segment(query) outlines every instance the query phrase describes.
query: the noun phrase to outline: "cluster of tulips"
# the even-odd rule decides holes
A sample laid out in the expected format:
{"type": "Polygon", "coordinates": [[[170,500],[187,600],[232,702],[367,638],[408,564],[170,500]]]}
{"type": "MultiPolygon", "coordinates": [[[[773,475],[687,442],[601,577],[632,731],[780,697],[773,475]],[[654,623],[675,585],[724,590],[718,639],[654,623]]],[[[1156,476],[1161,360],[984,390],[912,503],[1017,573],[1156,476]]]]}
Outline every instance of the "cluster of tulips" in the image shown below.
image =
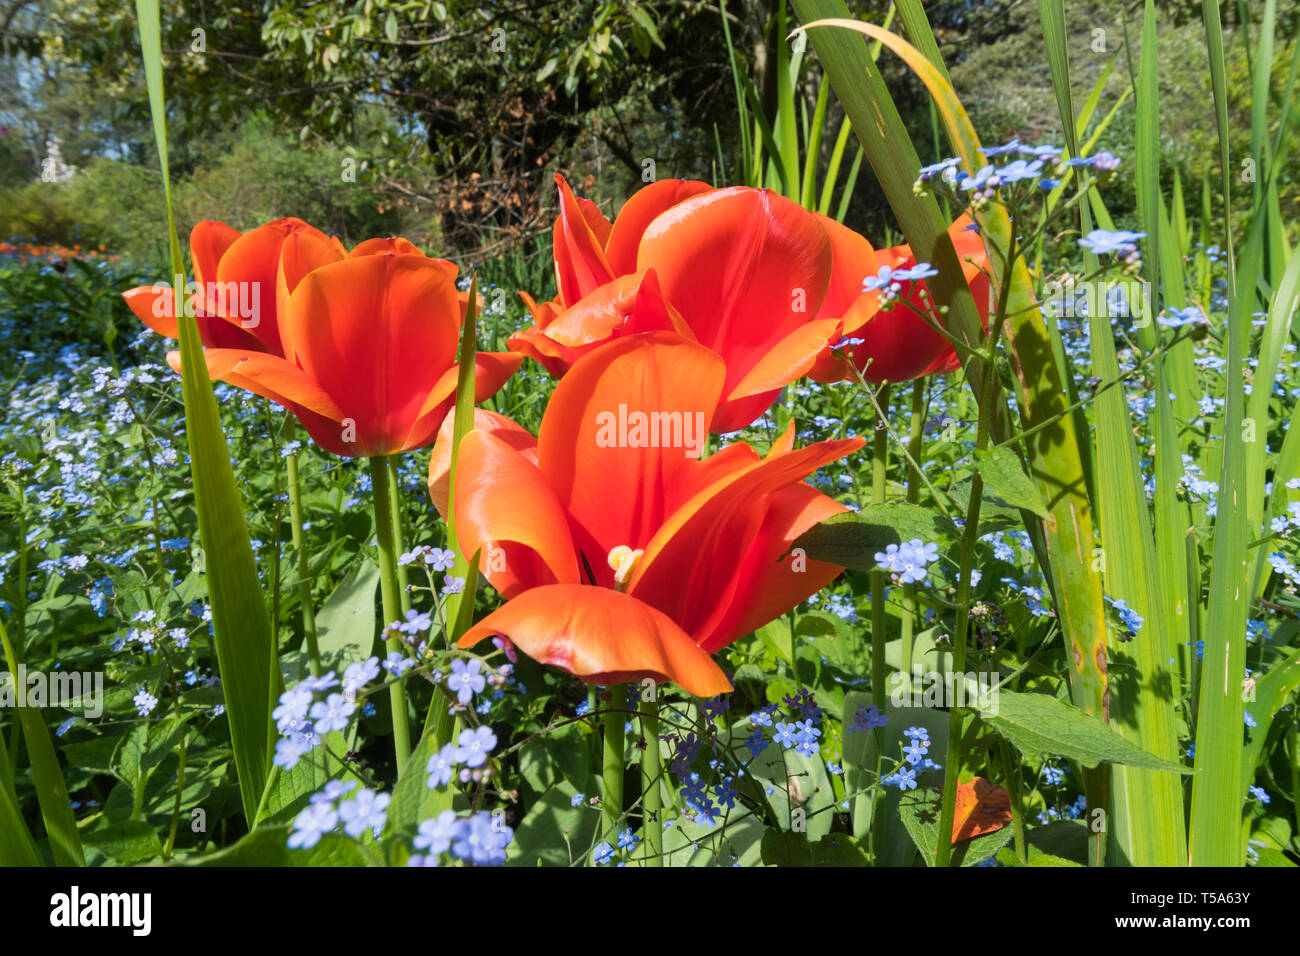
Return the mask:
{"type": "MultiPolygon", "coordinates": [[[[796,448],[793,423],[762,456],[740,441],[704,458],[689,433],[692,420],[721,435],[751,424],[797,379],[903,381],[957,367],[950,341],[922,313],[925,281],[914,278],[902,293],[866,279],[921,271],[907,246],[878,250],[855,231],[766,190],[667,179],[635,193],[612,223],[557,176],[560,206],[554,229],[556,297],[543,303],[523,294],[535,323],[509,338],[510,352],[475,354],[475,402],[493,395],[529,356],[558,378],[536,436],[505,416],[479,408],[457,452],[454,505],[449,505],[458,342],[469,303],[452,262],[427,256],[404,239],[370,239],[350,249],[299,219],[280,219],[243,234],[220,222],[201,222],[189,236],[195,280],[191,299],[210,376],[277,402],[294,415],[320,447],[341,456],[374,458],[432,446],[428,492],[444,518],[452,506],[462,554],[493,553],[482,572],[506,602],[465,633],[461,646],[502,637],[536,660],[601,685],[640,680],[670,681],[701,697],[732,687],[711,654],[786,612],[832,581],[841,567],[790,555],[793,540],[809,528],[846,508],[805,481],[815,470],[862,447],[860,437],[796,448]]],[[[164,336],[178,337],[174,290],[154,285],[124,294],[135,315],[164,336]]],[[[964,218],[950,231],[978,304],[988,304],[983,244],[964,218]]]]}

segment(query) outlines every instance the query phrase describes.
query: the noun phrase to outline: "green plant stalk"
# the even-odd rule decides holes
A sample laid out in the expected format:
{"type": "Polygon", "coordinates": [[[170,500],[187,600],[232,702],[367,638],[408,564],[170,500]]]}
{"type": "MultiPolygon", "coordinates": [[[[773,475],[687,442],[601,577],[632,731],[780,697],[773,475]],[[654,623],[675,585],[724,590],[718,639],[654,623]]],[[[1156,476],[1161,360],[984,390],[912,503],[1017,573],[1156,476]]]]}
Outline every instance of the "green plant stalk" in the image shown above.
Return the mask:
{"type": "MultiPolygon", "coordinates": [[[[795,5],[907,239],[918,258],[931,262],[939,271],[929,286],[937,302],[948,307],[946,325],[966,344],[957,350],[973,392],[981,395],[984,380],[996,374],[977,351],[983,336],[980,320],[947,232],[947,223],[932,196],[916,197],[911,189],[919,161],[888,91],[855,31],[882,42],[907,61],[935,98],[951,144],[973,170],[983,165],[976,136],[950,85],[915,48],[870,24],[849,20],[842,0],[795,0],[795,5]]],[[[1042,544],[1045,568],[1058,608],[1065,638],[1074,704],[1087,712],[1105,717],[1108,709],[1108,680],[1104,632],[1105,615],[1099,574],[1078,558],[1093,541],[1092,517],[1073,419],[1063,417],[1027,449],[1027,466],[1050,509],[1047,521],[1026,523],[1032,537],[1042,544]]],[[[998,254],[1011,246],[1012,227],[1004,211],[993,205],[978,216],[990,258],[995,288],[1004,286],[1004,273],[1010,273],[1010,293],[1007,303],[1013,379],[1025,430],[1056,417],[1063,410],[1066,390],[1052,356],[1049,333],[1035,304],[1029,274],[1023,261],[1003,262],[998,254]]],[[[1010,417],[1001,399],[992,405],[991,436],[999,442],[1011,436],[1010,417]]]]}
{"type": "MultiPolygon", "coordinates": [[[[973,474],[965,526],[962,535],[959,565],[958,607],[952,650],[953,674],[964,673],[970,602],[970,582],[975,544],[978,537],[978,521],[982,499],[983,479],[977,469],[973,474]]],[[[952,706],[949,715],[949,741],[944,767],[944,777],[935,861],[935,867],[948,867],[951,856],[951,837],[955,815],[955,802],[961,758],[961,741],[962,709],[952,706]]]]}
{"type": "MultiPolygon", "coordinates": [[[[871,620],[871,685],[873,702],[881,715],[887,715],[889,695],[886,690],[886,643],[885,570],[877,565],[870,573],[871,620]]],[[[879,505],[885,502],[888,459],[888,436],[885,419],[889,400],[890,386],[886,383],[880,386],[875,403],[878,409],[873,433],[871,502],[879,505]]],[[[884,733],[880,726],[873,730],[876,738],[875,782],[872,791],[872,848],[878,845],[884,824],[882,809],[883,790],[880,784],[883,769],[884,733]]]]}
{"type": "Polygon", "coordinates": [[[12,771],[5,753],[0,750],[0,867],[40,867],[42,862],[35,843],[23,817],[11,787],[12,771]]]}
{"type": "Polygon", "coordinates": [[[608,823],[610,833],[615,832],[623,814],[623,784],[625,768],[625,729],[626,719],[622,708],[613,707],[622,684],[610,689],[609,706],[603,717],[603,750],[602,773],[603,786],[602,811],[608,823]]]}
{"type": "MultiPolygon", "coordinates": [[[[392,503],[390,499],[387,473],[390,464],[387,456],[372,456],[369,460],[378,548],[383,616],[383,629],[387,634],[388,625],[401,619],[396,569],[396,556],[392,534],[392,503]]],[[[405,766],[410,754],[410,737],[407,714],[407,697],[404,683],[399,679],[390,685],[390,696],[395,755],[398,772],[405,766]]],[[[389,653],[402,651],[401,642],[395,637],[389,635],[384,643],[389,653]]]]}
{"type": "MultiPolygon", "coordinates": [[[[907,486],[907,501],[914,504],[919,501],[922,476],[919,470],[923,453],[923,433],[928,382],[923,377],[913,381],[908,447],[909,459],[907,486]]],[[[900,671],[910,690],[912,666],[914,620],[916,611],[916,588],[914,582],[903,586],[901,633],[901,650],[900,671]]]]}
{"type": "MultiPolygon", "coordinates": [[[[400,555],[405,552],[402,518],[401,497],[397,473],[397,461],[390,458],[388,473],[388,486],[389,496],[392,503],[392,529],[395,554],[400,555]]],[[[399,607],[403,616],[413,607],[410,593],[408,567],[398,564],[397,569],[399,607]]]]}
{"type": "Polygon", "coordinates": [[[645,850],[644,865],[651,867],[663,867],[662,783],[662,756],[660,751],[658,735],[658,698],[641,704],[641,731],[646,744],[642,754],[643,820],[642,828],[645,850]]]}
{"type": "MultiPolygon", "coordinates": [[[[453,573],[465,579],[465,587],[460,596],[454,595],[444,603],[446,636],[450,648],[469,625],[476,589],[479,554],[474,555],[472,563],[461,551],[456,527],[455,510],[459,446],[465,435],[473,428],[476,381],[477,325],[477,275],[471,277],[466,315],[462,327],[459,345],[457,387],[454,409],[452,454],[450,463],[447,526],[447,544],[456,554],[453,573]]],[[[426,732],[432,729],[439,747],[448,743],[457,731],[457,720],[449,713],[450,699],[440,684],[434,690],[425,722],[426,732]]]]}
{"type": "Polygon", "coordinates": [[[182,738],[178,750],[178,765],[176,783],[177,790],[173,806],[172,818],[166,843],[163,849],[162,859],[167,862],[172,858],[181,815],[188,748],[188,733],[183,731],[182,738]]]}
{"type": "MultiPolygon", "coordinates": [[[[299,464],[297,451],[286,455],[288,493],[290,509],[292,543],[297,556],[298,587],[303,627],[308,651],[310,672],[314,678],[321,675],[321,665],[318,641],[318,633],[312,596],[312,584],[310,576],[310,565],[303,526],[303,511],[299,464]]],[[[295,431],[292,416],[286,423],[286,440],[293,441],[295,431]]]]}
{"type": "Polygon", "coordinates": [[[1014,756],[1013,749],[1006,741],[1000,741],[997,745],[1005,783],[1010,795],[1010,806],[1014,831],[1015,853],[1022,862],[1028,862],[1028,854],[1025,834],[1023,797],[1021,785],[1020,770],[1014,756]]]}

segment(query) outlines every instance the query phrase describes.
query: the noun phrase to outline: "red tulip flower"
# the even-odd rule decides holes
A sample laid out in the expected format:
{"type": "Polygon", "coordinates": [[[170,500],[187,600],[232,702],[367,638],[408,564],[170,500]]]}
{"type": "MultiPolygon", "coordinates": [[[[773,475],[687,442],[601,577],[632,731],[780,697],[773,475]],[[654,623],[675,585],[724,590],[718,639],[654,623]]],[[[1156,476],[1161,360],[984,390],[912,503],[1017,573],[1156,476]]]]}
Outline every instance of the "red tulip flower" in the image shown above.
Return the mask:
{"type": "MultiPolygon", "coordinates": [[[[802,480],[818,468],[861,447],[862,439],[827,441],[796,450],[789,429],[764,458],[742,442],[701,460],[707,426],[723,399],[729,369],[716,352],[671,333],[656,332],[618,339],[577,360],[553,393],[536,439],[511,420],[482,411],[459,447],[455,508],[457,543],[465,555],[480,552],[483,573],[508,601],[465,634],[461,647],[499,634],[538,662],[559,667],[591,683],[608,684],[648,679],[673,681],[694,695],[711,696],[730,689],[729,681],[709,655],[779,616],[830,582],[843,569],[789,550],[798,534],[845,508],[802,480]]],[[[431,459],[430,492],[439,511],[446,515],[451,428],[445,423],[431,459]]]]}
{"type": "MultiPolygon", "coordinates": [[[[368,240],[346,255],[328,241],[312,235],[293,235],[283,244],[276,281],[278,322],[284,355],[229,348],[207,348],[204,353],[210,376],[267,397],[291,410],[318,444],[336,454],[351,457],[388,455],[429,445],[453,403],[458,376],[457,353],[464,306],[450,263],[426,257],[403,239],[368,240]]],[[[476,353],[476,402],[493,395],[517,368],[523,358],[512,353],[476,353]]]]}
{"type": "MultiPolygon", "coordinates": [[[[923,279],[909,282],[904,301],[885,311],[878,311],[879,292],[860,293],[857,305],[851,310],[854,318],[865,316],[862,322],[846,322],[845,335],[863,340],[851,348],[852,361],[870,382],[900,382],[956,370],[961,365],[952,343],[914,311],[923,309],[922,290],[929,292],[923,279]]],[[[986,330],[990,303],[990,283],[986,270],[987,254],[969,216],[962,215],[948,230],[986,330]]],[[[866,276],[876,272],[875,268],[858,273],[866,259],[863,247],[870,248],[865,239],[840,226],[841,230],[852,235],[836,243],[837,273],[842,269],[838,260],[842,252],[852,260],[852,273],[866,276]]],[[[810,375],[818,381],[828,382],[854,377],[846,359],[825,352],[810,375]]],[[[876,251],[877,268],[884,265],[894,270],[914,268],[918,260],[906,244],[876,251]]]]}
{"type": "Polygon", "coordinates": [[[670,329],[715,351],[725,361],[726,375],[722,396],[709,427],[712,432],[731,432],[754,421],[769,407],[784,386],[808,372],[842,327],[843,316],[822,313],[832,276],[832,243],[818,217],[771,191],[740,187],[712,190],[702,184],[671,180],[658,182],[636,194],[610,226],[591,205],[575,199],[562,179],[557,178],[562,198],[555,243],[558,295],[554,301],[533,307],[536,325],[511,337],[511,348],[538,359],[554,374],[562,375],[575,360],[601,343],[623,335],[670,329]]]}
{"type": "MultiPolygon", "coordinates": [[[[200,221],[189,234],[196,292],[191,298],[202,344],[209,347],[236,348],[282,355],[277,308],[277,269],[283,245],[291,235],[308,235],[341,258],[345,255],[343,245],[300,219],[288,218],[275,220],[244,234],[219,221],[200,221]]],[[[146,325],[166,337],[179,338],[174,291],[164,286],[131,288],[123,295],[129,307],[146,325]]]]}

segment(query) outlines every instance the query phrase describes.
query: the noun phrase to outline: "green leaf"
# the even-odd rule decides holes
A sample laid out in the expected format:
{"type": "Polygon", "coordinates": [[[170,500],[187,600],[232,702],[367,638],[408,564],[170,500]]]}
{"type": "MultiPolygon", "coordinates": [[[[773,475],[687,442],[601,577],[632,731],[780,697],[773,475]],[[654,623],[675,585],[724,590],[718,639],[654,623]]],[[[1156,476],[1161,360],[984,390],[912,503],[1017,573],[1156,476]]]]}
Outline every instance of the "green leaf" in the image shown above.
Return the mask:
{"type": "Polygon", "coordinates": [[[367,559],[358,564],[336,587],[317,613],[318,642],[323,668],[339,670],[349,663],[366,659],[372,653],[376,631],[376,595],[380,581],[380,572],[377,564],[367,559]]]}
{"type": "Polygon", "coordinates": [[[92,831],[83,833],[82,838],[86,846],[99,852],[120,865],[129,866],[162,856],[163,848],[154,826],[142,820],[126,820],[92,831]]]}
{"type": "Polygon", "coordinates": [[[1078,760],[1083,766],[1091,768],[1103,762],[1178,773],[1193,773],[1191,769],[1161,758],[1138,747],[1097,719],[1053,697],[1043,694],[1003,691],[998,696],[996,714],[984,718],[985,722],[1026,755],[1055,754],[1078,760]]]}
{"type": "MultiPolygon", "coordinates": [[[[28,751],[39,804],[56,866],[84,866],[84,856],[63,773],[48,730],[40,710],[25,705],[17,708],[19,722],[28,751]]],[[[12,679],[17,680],[20,662],[17,651],[0,621],[0,640],[12,679]]],[[[27,834],[26,825],[20,823],[23,835],[27,834]]],[[[7,771],[3,779],[10,780],[7,771]]]]}
{"type": "MultiPolygon", "coordinates": [[[[872,705],[871,695],[852,691],[844,698],[842,751],[845,773],[844,782],[850,805],[853,835],[862,840],[872,831],[873,811],[870,786],[875,777],[877,762],[877,735],[875,731],[852,731],[854,714],[859,707],[872,705]]],[[[915,859],[915,843],[898,815],[902,792],[894,787],[883,787],[878,809],[882,823],[874,834],[876,862],[877,866],[907,866],[915,859]]],[[[949,737],[948,712],[931,708],[903,708],[890,708],[889,715],[890,725],[895,727],[922,726],[929,732],[932,753],[946,754],[949,737]]],[[[884,745],[881,773],[903,761],[902,734],[885,729],[882,733],[884,745]]],[[[943,779],[939,771],[922,771],[918,776],[922,781],[943,779]]]]}
{"type": "Polygon", "coordinates": [[[996,857],[998,863],[1005,866],[1014,867],[1082,867],[1084,864],[1049,854],[1030,846],[1028,850],[1028,862],[1021,862],[1014,850],[1008,847],[1004,847],[997,852],[996,857]]]}
{"type": "Polygon", "coordinates": [[[233,846],[215,853],[185,861],[186,865],[209,867],[278,867],[295,866],[318,867],[347,867],[368,866],[374,864],[350,837],[339,833],[326,833],[315,847],[308,849],[290,849],[286,844],[292,829],[288,824],[258,828],[245,836],[233,846]]]}
{"type": "Polygon", "coordinates": [[[428,785],[428,774],[426,768],[430,759],[440,748],[432,731],[426,731],[404,767],[392,792],[384,838],[386,843],[393,839],[413,836],[422,821],[433,818],[453,805],[450,787],[430,789],[428,785]]]}
{"type": "Polygon", "coordinates": [[[394,12],[390,10],[385,19],[385,35],[390,42],[395,43],[398,38],[398,23],[394,12]]]}
{"type": "Polygon", "coordinates": [[[130,734],[121,740],[114,758],[114,773],[133,790],[137,791],[147,785],[149,775],[171,752],[178,743],[184,730],[184,722],[171,717],[158,721],[138,724],[130,734]]]}
{"type": "Polygon", "coordinates": [[[1015,452],[1009,446],[989,449],[976,449],[975,456],[977,465],[985,485],[998,498],[1012,507],[1026,510],[1045,518],[1048,513],[1038,488],[1025,473],[1015,452]]]}
{"type": "Polygon", "coordinates": [[[601,811],[583,801],[576,807],[570,804],[577,791],[566,781],[561,781],[534,803],[517,829],[508,850],[510,865],[534,867],[540,865],[565,866],[584,857],[596,843],[596,836],[602,821],[601,811]]]}
{"type": "MultiPolygon", "coordinates": [[[[1052,352],[1051,336],[1036,302],[1030,275],[1022,257],[1008,263],[1014,232],[1005,210],[995,203],[976,214],[989,259],[993,288],[1002,289],[1020,413],[1025,428],[1052,423],[1025,444],[1029,470],[1052,514],[1050,520],[1028,524],[1029,533],[1041,541],[1067,645],[1073,695],[1077,705],[1091,713],[1102,714],[1108,679],[1105,669],[1105,612],[1099,575],[1082,556],[1092,547],[1093,531],[1086,479],[1073,417],[1066,413],[1068,392],[1052,352]]],[[[964,345],[958,348],[966,378],[978,400],[990,375],[997,374],[976,350],[984,338],[980,320],[947,232],[948,224],[932,196],[916,196],[911,189],[920,163],[889,92],[857,32],[885,45],[902,58],[929,90],[954,150],[972,172],[984,165],[978,137],[944,73],[912,45],[872,24],[851,20],[843,0],[794,0],[795,6],[912,250],[939,271],[930,288],[939,304],[948,308],[946,327],[964,345]]],[[[1012,439],[1010,414],[994,380],[990,435],[996,443],[1012,439]]],[[[929,31],[923,17],[912,15],[909,27],[918,43],[929,31]]]]}
{"type": "MultiPolygon", "coordinates": [[[[247,820],[253,820],[268,774],[268,748],[272,735],[270,714],[279,683],[264,595],[258,578],[238,490],[204,358],[196,320],[184,306],[185,295],[176,294],[188,450],[212,616],[214,638],[244,811],[247,820]]],[[[167,207],[168,234],[173,276],[184,277],[183,260],[174,222],[169,172],[158,0],[137,0],[136,8],[149,100],[167,207]]]]}
{"type": "Polygon", "coordinates": [[[930,543],[943,538],[951,529],[942,516],[919,505],[900,502],[887,502],[880,504],[868,504],[859,511],[837,515],[815,526],[796,539],[791,550],[803,549],[811,559],[842,565],[850,569],[866,571],[876,566],[875,554],[888,546],[917,538],[930,543]]]}
{"type": "Polygon", "coordinates": [[[41,860],[34,841],[27,827],[11,787],[12,773],[8,763],[7,747],[0,745],[0,866],[7,867],[29,866],[34,867],[41,865],[41,860]]]}
{"type": "MultiPolygon", "coordinates": [[[[941,790],[935,786],[910,790],[900,796],[899,815],[926,865],[933,865],[938,845],[938,833],[941,805],[941,790]]],[[[997,853],[1014,836],[1014,827],[1007,825],[997,830],[954,845],[951,859],[953,864],[961,866],[975,866],[997,853]]]]}

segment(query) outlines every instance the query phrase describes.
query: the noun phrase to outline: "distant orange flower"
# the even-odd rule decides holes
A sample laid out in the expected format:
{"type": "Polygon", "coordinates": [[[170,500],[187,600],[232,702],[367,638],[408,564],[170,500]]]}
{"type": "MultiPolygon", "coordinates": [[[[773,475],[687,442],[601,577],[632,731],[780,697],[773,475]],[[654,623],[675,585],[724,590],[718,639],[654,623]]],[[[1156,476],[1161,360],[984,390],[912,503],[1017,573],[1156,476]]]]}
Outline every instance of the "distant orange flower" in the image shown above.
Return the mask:
{"type": "MultiPolygon", "coordinates": [[[[538,662],[557,666],[589,682],[605,684],[648,678],[674,681],[691,693],[708,697],[730,689],[730,683],[709,655],[784,613],[833,580],[841,567],[787,554],[797,535],[845,508],[802,480],[818,468],[861,447],[862,439],[823,442],[795,450],[790,428],[763,459],[745,443],[736,443],[701,461],[704,433],[724,395],[728,369],[717,353],[672,333],[656,332],[618,339],[577,360],[550,398],[537,439],[509,419],[481,410],[459,448],[455,504],[458,545],[467,556],[480,551],[483,573],[508,601],[464,635],[462,647],[499,633],[538,662]]],[[[446,422],[433,449],[429,490],[437,508],[446,516],[451,424],[446,422]]]]}

